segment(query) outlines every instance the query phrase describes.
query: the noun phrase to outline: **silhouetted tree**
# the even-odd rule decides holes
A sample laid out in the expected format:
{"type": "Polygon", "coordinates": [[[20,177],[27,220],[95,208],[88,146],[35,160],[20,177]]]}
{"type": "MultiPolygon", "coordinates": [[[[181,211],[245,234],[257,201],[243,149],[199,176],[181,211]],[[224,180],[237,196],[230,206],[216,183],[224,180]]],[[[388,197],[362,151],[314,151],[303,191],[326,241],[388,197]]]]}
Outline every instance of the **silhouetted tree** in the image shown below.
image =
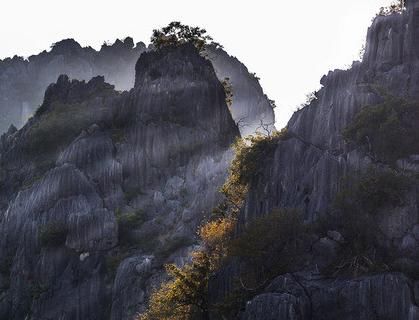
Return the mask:
{"type": "Polygon", "coordinates": [[[154,30],[151,39],[151,43],[158,49],[167,46],[177,46],[181,44],[187,43],[191,43],[200,51],[202,51],[208,42],[214,40],[210,36],[206,34],[207,31],[198,27],[193,27],[185,25],[177,21],[173,21],[167,26],[163,28],[154,30]]]}

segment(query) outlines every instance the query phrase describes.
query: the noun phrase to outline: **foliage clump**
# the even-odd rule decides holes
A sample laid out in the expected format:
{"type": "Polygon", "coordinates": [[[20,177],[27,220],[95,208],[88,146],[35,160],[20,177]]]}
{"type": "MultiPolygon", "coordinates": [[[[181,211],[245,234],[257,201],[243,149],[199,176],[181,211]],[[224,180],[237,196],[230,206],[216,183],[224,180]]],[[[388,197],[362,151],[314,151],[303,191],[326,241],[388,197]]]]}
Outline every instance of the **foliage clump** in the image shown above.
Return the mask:
{"type": "Polygon", "coordinates": [[[73,141],[83,130],[88,128],[93,124],[99,122],[102,111],[101,107],[95,110],[86,102],[66,104],[58,101],[54,101],[49,106],[49,110],[45,110],[43,105],[38,110],[34,120],[29,128],[27,132],[27,137],[24,142],[22,148],[23,153],[32,161],[36,162],[36,167],[41,171],[48,169],[54,164],[59,153],[73,141]]]}
{"type": "Polygon", "coordinates": [[[396,0],[398,1],[393,1],[389,6],[385,7],[381,7],[379,12],[378,15],[381,16],[388,16],[397,13],[402,13],[405,9],[406,1],[404,0],[396,0]]]}
{"type": "Polygon", "coordinates": [[[199,234],[202,241],[202,248],[195,251],[192,255],[192,261],[182,267],[178,267],[172,264],[166,265],[166,270],[171,280],[165,283],[158,289],[154,291],[150,299],[149,307],[146,313],[142,314],[138,319],[142,320],[209,319],[208,282],[212,273],[218,269],[223,258],[225,257],[227,240],[230,236],[235,225],[234,221],[227,218],[212,221],[204,225],[200,229],[199,234]]]}
{"type": "Polygon", "coordinates": [[[245,261],[249,268],[249,272],[256,278],[264,277],[268,279],[281,273],[281,270],[285,270],[292,263],[295,256],[298,240],[307,230],[301,214],[296,210],[282,210],[276,209],[269,215],[257,218],[248,224],[245,229],[236,239],[232,240],[229,253],[231,256],[240,257],[242,261],[245,261]]]}
{"type": "Polygon", "coordinates": [[[68,231],[66,226],[64,224],[56,222],[52,222],[42,227],[39,233],[39,238],[42,246],[45,247],[56,247],[64,244],[66,240],[68,231]]]}
{"type": "MultiPolygon", "coordinates": [[[[191,262],[181,267],[170,265],[165,266],[170,279],[152,294],[147,312],[139,316],[139,320],[152,320],[159,319],[164,320],[185,319],[208,319],[210,309],[217,307],[209,305],[208,296],[208,282],[211,275],[218,270],[226,261],[232,257],[233,251],[245,257],[250,249],[245,245],[246,240],[238,241],[232,241],[236,228],[236,218],[246,196],[249,183],[258,171],[263,160],[270,156],[275,149],[279,140],[286,137],[286,130],[266,136],[259,135],[237,140],[234,145],[235,156],[230,169],[229,176],[221,190],[225,197],[225,201],[215,209],[213,218],[201,226],[198,233],[201,245],[200,249],[193,253],[191,262]]],[[[263,238],[254,245],[256,246],[271,243],[275,233],[274,228],[281,223],[276,224],[270,224],[271,230],[261,230],[263,238]]],[[[291,226],[296,220],[290,219],[285,222],[286,218],[280,213],[280,219],[284,226],[284,230],[290,233],[297,231],[291,226]]],[[[248,239],[256,235],[260,230],[244,233],[248,239]]],[[[265,255],[251,258],[262,260],[265,255]]],[[[284,236],[290,235],[284,231],[284,236]]],[[[254,224],[261,228],[261,224],[254,224]]]]}
{"type": "Polygon", "coordinates": [[[374,106],[364,107],[356,116],[352,123],[344,130],[343,135],[346,140],[364,148],[373,158],[390,163],[394,163],[398,159],[406,157],[410,155],[419,153],[419,127],[417,124],[419,121],[419,104],[415,102],[408,102],[403,99],[394,97],[387,96],[383,103],[374,106]]]}
{"type": "Polygon", "coordinates": [[[64,105],[60,103],[54,103],[49,112],[40,114],[38,120],[30,129],[30,137],[25,146],[25,150],[30,154],[36,153],[47,154],[72,141],[76,135],[80,133],[81,129],[89,125],[91,121],[91,117],[85,104],[64,105]],[[71,114],[71,121],[68,120],[71,114]]]}
{"type": "Polygon", "coordinates": [[[227,77],[221,82],[223,86],[225,94],[225,100],[226,104],[230,109],[233,103],[233,96],[234,96],[233,92],[233,88],[231,84],[230,79],[227,77]]]}
{"type": "Polygon", "coordinates": [[[190,43],[194,45],[198,50],[200,52],[204,50],[206,45],[213,40],[211,36],[207,35],[207,31],[198,27],[192,27],[181,23],[177,21],[173,21],[167,26],[163,28],[154,30],[151,39],[151,43],[158,49],[169,46],[178,46],[186,43],[190,43]]]}
{"type": "Polygon", "coordinates": [[[337,225],[345,239],[345,246],[343,256],[336,266],[335,271],[339,273],[348,273],[356,276],[363,273],[386,270],[386,262],[389,252],[383,248],[382,243],[383,235],[376,221],[381,218],[377,215],[381,212],[383,208],[403,206],[406,194],[413,183],[411,178],[391,170],[385,171],[380,171],[376,169],[371,169],[363,174],[354,181],[349,180],[345,182],[347,185],[336,197],[334,206],[336,211],[334,215],[338,217],[337,225]]]}
{"type": "Polygon", "coordinates": [[[263,168],[262,164],[265,160],[273,155],[279,141],[287,138],[287,130],[283,129],[282,131],[276,131],[271,135],[265,135],[259,134],[236,140],[233,146],[235,153],[235,157],[232,162],[229,171],[229,177],[220,191],[225,195],[227,200],[236,208],[241,206],[246,196],[249,184],[253,178],[260,174],[263,168]]]}
{"type": "Polygon", "coordinates": [[[146,220],[146,215],[144,211],[140,210],[136,210],[135,212],[126,213],[122,214],[118,211],[116,215],[118,226],[118,230],[119,240],[120,244],[125,245],[131,245],[136,243],[136,241],[132,234],[132,231],[140,227],[146,220]]]}
{"type": "Polygon", "coordinates": [[[254,219],[234,238],[230,240],[227,257],[240,261],[240,272],[233,283],[229,293],[223,300],[215,306],[215,310],[221,317],[226,319],[235,318],[241,309],[245,306],[245,302],[263,291],[263,289],[272,279],[281,274],[292,271],[305,257],[305,253],[311,249],[311,243],[307,238],[311,233],[311,227],[305,224],[300,212],[293,209],[276,209],[268,215],[254,219]]]}

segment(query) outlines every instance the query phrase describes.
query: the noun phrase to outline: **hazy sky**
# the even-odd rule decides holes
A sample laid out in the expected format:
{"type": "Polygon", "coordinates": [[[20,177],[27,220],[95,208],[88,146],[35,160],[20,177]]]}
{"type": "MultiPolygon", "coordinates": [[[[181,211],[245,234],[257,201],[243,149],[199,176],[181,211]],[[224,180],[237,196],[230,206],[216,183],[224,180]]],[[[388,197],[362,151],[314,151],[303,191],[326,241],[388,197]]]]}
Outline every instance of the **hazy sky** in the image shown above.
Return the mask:
{"type": "Polygon", "coordinates": [[[276,111],[278,127],[282,127],[299,104],[305,101],[305,94],[318,88],[320,77],[331,69],[344,68],[357,58],[372,19],[381,6],[389,4],[390,0],[253,0],[211,0],[207,1],[187,0],[142,1],[126,0],[74,0],[70,1],[44,0],[2,0],[0,24],[0,58],[16,55],[28,56],[49,48],[51,44],[65,38],[74,38],[84,46],[89,45],[98,49],[104,41],[112,42],[117,38],[133,37],[135,41],[148,42],[152,29],[164,26],[171,21],[176,20],[206,28],[216,41],[224,45],[225,49],[245,63],[251,72],[256,72],[261,79],[262,86],[271,99],[276,100],[278,107],[276,111]]]}

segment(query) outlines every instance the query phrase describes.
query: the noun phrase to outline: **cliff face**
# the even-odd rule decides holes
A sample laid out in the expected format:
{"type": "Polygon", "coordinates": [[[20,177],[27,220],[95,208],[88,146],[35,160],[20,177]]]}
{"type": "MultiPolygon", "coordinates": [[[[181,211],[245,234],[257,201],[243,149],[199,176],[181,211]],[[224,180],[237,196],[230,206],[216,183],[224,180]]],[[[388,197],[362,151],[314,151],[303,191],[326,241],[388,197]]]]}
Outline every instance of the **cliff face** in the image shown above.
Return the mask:
{"type": "Polygon", "coordinates": [[[355,62],[350,70],[336,70],[321,79],[322,88],[317,94],[317,98],[310,105],[295,113],[287,125],[290,135],[290,139],[280,142],[273,158],[268,160],[269,164],[263,178],[255,182],[246,207],[246,214],[260,215],[269,212],[275,207],[298,207],[304,209],[306,219],[314,220],[326,212],[339,188],[340,177],[367,167],[374,161],[360,148],[356,148],[344,142],[343,131],[352,121],[361,108],[378,104],[384,99],[377,88],[383,89],[391,95],[403,97],[410,100],[416,100],[419,96],[419,83],[417,78],[419,73],[419,55],[414,53],[419,50],[415,35],[418,31],[417,20],[418,11],[412,4],[405,13],[377,17],[368,31],[366,51],[362,62],[355,62]]]}
{"type": "Polygon", "coordinates": [[[208,57],[212,62],[217,75],[220,80],[228,78],[233,88],[233,99],[231,109],[232,115],[239,127],[242,137],[257,132],[264,134],[275,129],[275,117],[271,103],[268,98],[264,93],[255,74],[250,74],[246,66],[240,62],[237,58],[229,56],[224,50],[215,48],[210,46],[207,50],[208,57]]]}
{"type": "Polygon", "coordinates": [[[99,52],[89,47],[83,48],[72,38],[55,43],[49,52],[45,51],[37,55],[30,56],[27,60],[16,56],[11,59],[0,60],[0,110],[1,114],[0,121],[0,132],[4,132],[12,124],[20,128],[35,111],[42,102],[44,92],[48,85],[56,81],[59,75],[66,74],[72,79],[89,80],[93,77],[100,75],[105,77],[106,81],[116,86],[116,90],[128,90],[132,88],[134,81],[134,66],[138,58],[146,49],[144,43],[138,43],[134,46],[132,38],[127,38],[123,41],[118,40],[112,45],[103,45],[99,52]]]}
{"type": "MultiPolygon", "coordinates": [[[[330,219],[337,194],[343,190],[347,177],[355,177],[371,168],[385,170],[391,167],[398,172],[409,175],[417,174],[416,155],[397,161],[395,168],[376,159],[365,148],[344,142],[343,132],[353,121],[360,110],[383,102],[386,97],[381,92],[413,101],[419,99],[419,47],[417,42],[419,30],[419,5],[417,1],[409,1],[407,9],[404,13],[377,17],[368,31],[366,51],[362,62],[357,62],[348,70],[336,70],[321,79],[322,89],[318,92],[316,100],[293,115],[287,126],[289,134],[287,140],[279,142],[273,156],[263,160],[262,173],[252,182],[246,204],[240,218],[242,223],[246,224],[253,219],[270,213],[275,208],[299,208],[308,222],[324,218],[330,219]]],[[[310,267],[300,266],[298,273],[279,277],[260,294],[248,303],[241,319],[419,319],[418,307],[417,282],[397,273],[385,273],[348,280],[339,278],[331,280],[319,274],[314,263],[310,267]]],[[[409,270],[417,270],[417,258],[419,254],[418,231],[418,186],[417,181],[410,189],[403,204],[390,208],[383,208],[375,218],[374,225],[378,226],[384,246],[396,251],[394,265],[401,264],[409,270]]],[[[333,232],[324,237],[313,240],[311,255],[319,255],[339,251],[341,246],[333,232]]],[[[347,219],[343,216],[337,219],[347,219]]]]}
{"type": "Polygon", "coordinates": [[[160,282],[162,264],[171,261],[182,262],[194,240],[197,226],[219,200],[218,190],[224,180],[231,155],[229,147],[239,132],[225,103],[225,94],[210,62],[199,55],[193,46],[185,45],[179,48],[143,53],[136,66],[135,87],[129,92],[119,93],[101,77],[94,78],[87,83],[62,76],[47,89],[43,104],[32,119],[19,131],[13,128],[1,138],[1,179],[0,254],[2,258],[0,276],[0,319],[105,319],[130,319],[142,309],[153,285],[160,282]]]}
{"type": "MultiPolygon", "coordinates": [[[[0,61],[0,133],[5,132],[11,124],[20,128],[36,110],[42,101],[45,90],[49,84],[54,82],[60,74],[66,74],[71,79],[85,80],[87,81],[96,76],[104,76],[107,82],[114,85],[117,90],[130,90],[134,84],[134,67],[140,55],[148,50],[141,41],[134,46],[132,38],[127,38],[123,41],[118,40],[112,45],[104,44],[100,50],[96,51],[90,47],[82,48],[77,42],[72,39],[63,40],[53,45],[51,51],[32,56],[25,60],[20,57],[8,58],[0,61]]],[[[261,124],[268,130],[274,129],[274,114],[272,108],[257,79],[249,73],[246,67],[235,58],[228,55],[225,51],[208,46],[208,59],[212,62],[217,75],[221,82],[226,77],[231,79],[234,95],[234,100],[231,109],[235,121],[239,123],[240,132],[245,135],[253,133],[258,130],[263,131],[261,124]]]]}

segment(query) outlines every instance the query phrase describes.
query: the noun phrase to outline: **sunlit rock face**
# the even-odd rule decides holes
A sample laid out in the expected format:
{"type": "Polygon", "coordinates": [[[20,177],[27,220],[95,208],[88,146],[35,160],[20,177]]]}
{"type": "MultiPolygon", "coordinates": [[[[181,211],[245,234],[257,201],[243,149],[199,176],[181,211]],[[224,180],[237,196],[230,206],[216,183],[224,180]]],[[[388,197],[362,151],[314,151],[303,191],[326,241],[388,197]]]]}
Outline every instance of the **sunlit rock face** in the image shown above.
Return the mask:
{"type": "Polygon", "coordinates": [[[304,209],[307,219],[314,220],[320,215],[326,212],[339,187],[341,177],[359,169],[366,168],[374,161],[360,150],[351,148],[345,143],[342,133],[362,107],[369,106],[382,102],[383,98],[376,88],[383,88],[390,94],[414,100],[419,98],[419,55],[416,35],[419,31],[418,20],[418,12],[412,1],[411,8],[401,14],[377,17],[368,31],[366,49],[363,62],[355,62],[350,70],[336,70],[321,79],[322,88],[317,94],[318,98],[309,105],[293,115],[287,126],[291,138],[278,144],[277,151],[269,162],[265,175],[260,180],[260,187],[255,183],[245,210],[250,215],[259,215],[270,211],[274,207],[300,207],[304,209]]]}
{"type": "Polygon", "coordinates": [[[33,118],[20,131],[12,127],[0,140],[1,171],[0,178],[0,252],[1,260],[0,283],[0,319],[132,319],[137,312],[144,310],[146,300],[153,286],[162,280],[162,263],[185,260],[195,240],[197,227],[221,198],[218,191],[224,181],[232,155],[229,147],[239,133],[225,102],[225,94],[210,61],[200,56],[193,46],[185,45],[178,48],[168,48],[158,52],[143,53],[136,66],[135,86],[128,92],[118,92],[101,77],[95,77],[87,83],[62,76],[46,90],[44,102],[33,118]],[[129,227],[123,224],[124,217],[134,217],[129,227]]]}
{"type": "MultiPolygon", "coordinates": [[[[322,88],[312,103],[294,114],[288,124],[288,139],[279,141],[275,152],[260,164],[262,172],[251,183],[247,200],[239,219],[242,226],[254,219],[271,213],[274,208],[298,208],[308,223],[322,218],[327,218],[334,214],[333,205],[337,195],[345,186],[345,177],[355,177],[373,166],[377,171],[391,167],[378,161],[363,148],[345,142],[342,133],[361,109],[383,102],[384,98],[380,91],[415,101],[419,98],[419,56],[418,52],[419,12],[418,1],[409,1],[407,10],[400,14],[376,17],[368,31],[366,49],[362,62],[355,62],[350,69],[332,71],[321,79],[322,88]]],[[[307,266],[294,266],[304,274],[291,275],[287,281],[281,278],[282,287],[275,289],[280,280],[275,280],[264,292],[248,302],[242,319],[398,319],[418,319],[416,282],[400,274],[382,274],[360,278],[354,280],[336,279],[329,280],[321,277],[316,270],[318,264],[312,263],[307,266]]],[[[417,261],[419,254],[419,244],[415,236],[419,220],[417,183],[404,196],[403,206],[382,208],[375,221],[382,235],[382,246],[393,249],[395,254],[393,265],[404,270],[417,270],[417,261]]],[[[227,293],[237,274],[233,266],[229,266],[214,278],[212,297],[216,300],[227,293]]],[[[397,162],[398,169],[406,173],[417,174],[416,155],[412,155],[406,159],[397,162]]],[[[319,258],[314,249],[318,243],[327,241],[338,247],[335,242],[327,238],[314,240],[311,258],[319,258]]]]}
{"type": "MultiPolygon", "coordinates": [[[[86,80],[87,81],[96,76],[104,76],[106,82],[114,85],[116,90],[129,90],[133,88],[135,75],[134,71],[136,63],[140,55],[148,50],[142,41],[135,45],[131,37],[122,41],[118,40],[112,45],[104,44],[99,52],[89,47],[83,48],[73,39],[64,40],[54,44],[49,52],[45,51],[37,55],[30,56],[26,61],[22,57],[7,58],[0,62],[0,133],[5,132],[11,124],[19,128],[31,117],[42,102],[45,90],[49,84],[55,82],[59,75],[64,74],[68,75],[70,79],[86,80]]],[[[249,73],[246,67],[234,57],[230,57],[225,51],[209,46],[207,50],[207,57],[213,64],[219,79],[230,78],[234,96],[231,111],[234,119],[238,124],[242,135],[252,134],[257,131],[262,132],[274,130],[274,115],[273,110],[257,79],[249,73]]]]}
{"type": "Polygon", "coordinates": [[[239,61],[236,57],[229,56],[228,53],[221,49],[217,49],[210,45],[207,49],[207,54],[213,65],[219,79],[222,80],[227,78],[233,89],[233,99],[231,108],[232,115],[239,127],[242,136],[248,135],[257,132],[264,134],[271,132],[275,129],[275,117],[271,102],[263,91],[256,74],[250,74],[246,66],[239,61]]]}

